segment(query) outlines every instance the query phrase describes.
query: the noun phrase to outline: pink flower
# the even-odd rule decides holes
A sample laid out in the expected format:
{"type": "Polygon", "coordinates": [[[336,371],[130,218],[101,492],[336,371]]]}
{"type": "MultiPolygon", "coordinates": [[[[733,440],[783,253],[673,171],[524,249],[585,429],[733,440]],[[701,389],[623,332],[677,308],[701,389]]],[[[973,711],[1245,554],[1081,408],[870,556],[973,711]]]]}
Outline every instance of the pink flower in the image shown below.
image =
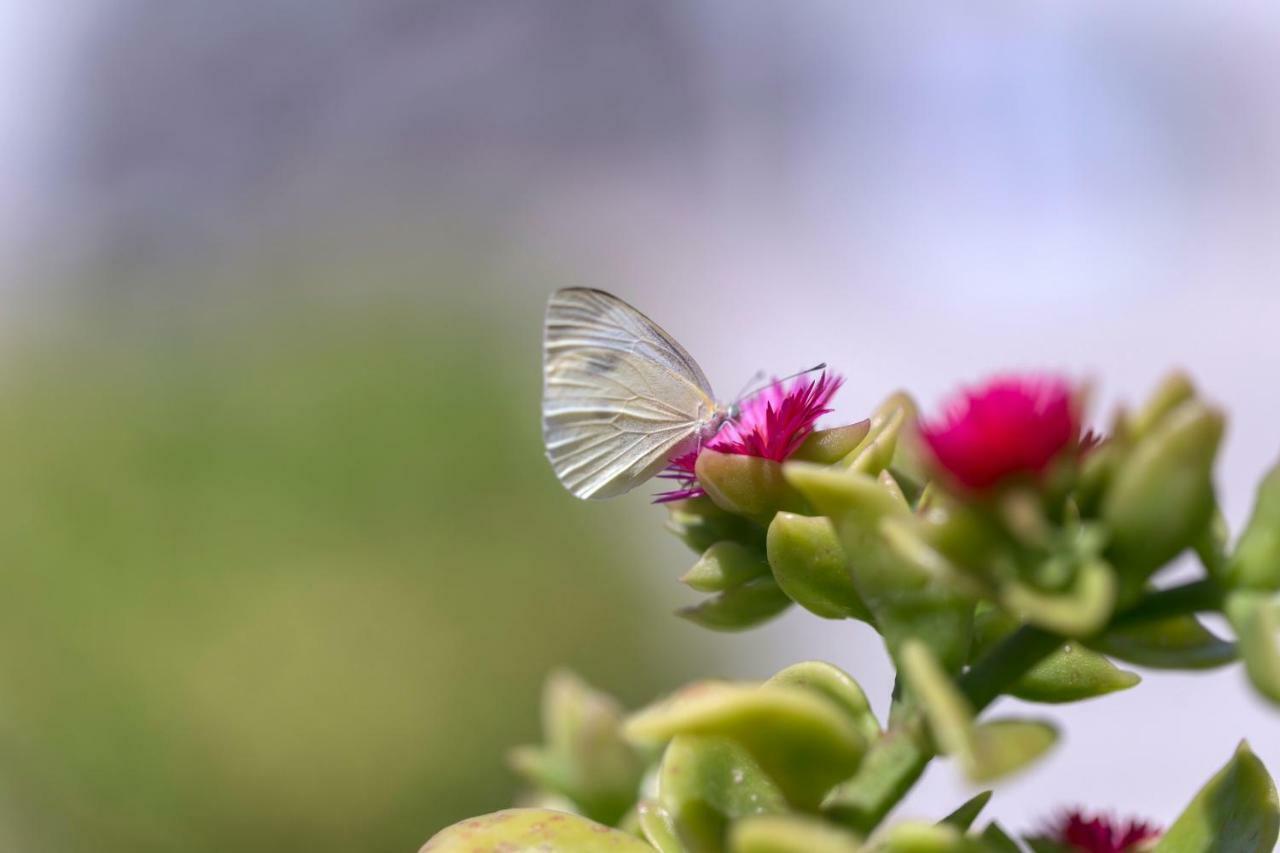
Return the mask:
{"type": "Polygon", "coordinates": [[[945,405],[943,415],[936,421],[921,423],[921,434],[938,467],[956,483],[974,491],[986,490],[1010,476],[1039,474],[1065,449],[1077,441],[1079,421],[1072,385],[1060,376],[1000,376],[979,387],[962,390],[945,405]]]}
{"type": "Polygon", "coordinates": [[[1086,853],[1126,853],[1142,843],[1159,837],[1160,832],[1154,825],[1138,820],[1121,821],[1108,815],[1096,815],[1090,818],[1079,810],[1070,810],[1062,814],[1044,833],[1047,837],[1066,847],[1086,853]]]}
{"type": "Polygon", "coordinates": [[[830,411],[829,402],[843,382],[843,378],[823,372],[815,379],[800,377],[786,384],[775,379],[771,385],[741,402],[737,416],[727,421],[719,433],[699,450],[674,458],[659,477],[677,481],[678,488],[656,495],[655,502],[661,503],[697,497],[705,493],[697,484],[695,471],[697,459],[701,449],[709,449],[723,453],[759,457],[781,462],[795,453],[813,431],[817,420],[830,411]]]}

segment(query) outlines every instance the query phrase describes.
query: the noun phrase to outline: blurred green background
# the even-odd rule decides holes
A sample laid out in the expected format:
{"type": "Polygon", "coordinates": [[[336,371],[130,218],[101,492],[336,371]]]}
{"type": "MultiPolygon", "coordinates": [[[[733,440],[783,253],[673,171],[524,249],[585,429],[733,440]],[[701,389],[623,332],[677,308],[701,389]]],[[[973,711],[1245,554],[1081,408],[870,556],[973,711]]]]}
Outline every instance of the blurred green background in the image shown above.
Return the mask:
{"type": "Polygon", "coordinates": [[[312,280],[295,289],[242,281],[242,299],[159,307],[165,300],[119,296],[125,310],[67,310],[65,321],[10,343],[0,378],[0,479],[0,847],[30,851],[412,851],[444,823],[507,805],[515,788],[502,760],[508,747],[537,738],[538,687],[549,668],[564,663],[634,703],[672,686],[698,667],[697,656],[672,647],[671,618],[639,574],[641,547],[629,533],[636,504],[581,506],[561,490],[543,459],[538,422],[540,328],[536,311],[495,311],[496,296],[440,299],[458,279],[480,288],[476,271],[407,269],[406,287],[382,286],[364,266],[358,299],[312,280]]]}

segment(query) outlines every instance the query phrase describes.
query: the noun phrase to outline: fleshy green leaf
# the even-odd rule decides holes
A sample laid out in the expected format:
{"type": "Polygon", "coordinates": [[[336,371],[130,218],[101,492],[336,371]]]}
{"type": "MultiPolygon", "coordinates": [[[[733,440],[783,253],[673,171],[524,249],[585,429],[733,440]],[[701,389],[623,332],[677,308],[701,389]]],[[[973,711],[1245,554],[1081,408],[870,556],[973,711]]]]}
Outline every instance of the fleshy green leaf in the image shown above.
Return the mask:
{"type": "Polygon", "coordinates": [[[966,838],[961,830],[946,824],[928,824],[908,823],[893,827],[886,835],[880,847],[886,853],[983,853],[983,848],[974,840],[966,838]]]}
{"type": "Polygon", "coordinates": [[[743,745],[797,808],[814,808],[831,786],[855,773],[866,749],[866,739],[847,713],[832,700],[816,694],[813,689],[782,685],[747,686],[718,683],[707,683],[686,688],[669,699],[636,714],[625,724],[628,736],[641,742],[660,742],[682,734],[723,737],[743,745]]]}
{"type": "Polygon", "coordinates": [[[1189,377],[1183,372],[1173,372],[1163,379],[1144,406],[1127,419],[1125,426],[1130,438],[1139,439],[1148,434],[1162,421],[1181,404],[1195,397],[1195,389],[1189,377]]]}
{"type": "Polygon", "coordinates": [[[1044,753],[1056,741],[1056,730],[1049,724],[1037,721],[1001,720],[974,725],[972,708],[924,645],[910,640],[902,650],[902,673],[921,699],[921,705],[941,752],[956,756],[971,781],[987,782],[1021,769],[1044,753]]]}
{"type": "MultiPolygon", "coordinates": [[[[1068,643],[1035,665],[1008,690],[1009,694],[1028,701],[1048,703],[1072,702],[1092,698],[1132,687],[1141,681],[1139,675],[1116,668],[1106,657],[1074,643],[1068,643]]],[[[980,605],[976,613],[973,658],[985,653],[1017,628],[1018,623],[1004,612],[987,605],[980,605]]]]}
{"type": "Polygon", "coordinates": [[[713,545],[722,541],[735,541],[752,548],[763,550],[765,531],[761,526],[743,517],[727,512],[714,504],[708,496],[700,497],[667,504],[669,513],[666,528],[687,544],[691,549],[700,554],[713,545]]]}
{"type": "Polygon", "coordinates": [[[729,847],[731,853],[856,853],[860,848],[860,841],[858,837],[840,828],[809,817],[793,814],[753,817],[737,822],[732,828],[729,847]]]}
{"type": "Polygon", "coordinates": [[[723,737],[682,735],[672,740],[665,751],[659,774],[659,798],[663,807],[671,817],[679,838],[692,853],[710,853],[723,850],[725,836],[731,822],[748,816],[783,812],[788,808],[783,794],[750,753],[735,741],[723,737]]]}
{"type": "Polygon", "coordinates": [[[965,662],[970,644],[973,606],[954,586],[927,570],[899,557],[890,547],[884,536],[883,522],[894,518],[906,522],[913,518],[910,509],[871,476],[855,471],[817,466],[807,463],[786,463],[785,474],[821,513],[831,518],[846,555],[854,585],[895,658],[905,640],[923,640],[950,671],[957,671],[965,662]]]}
{"type": "Polygon", "coordinates": [[[1118,659],[1147,668],[1195,670],[1215,668],[1237,660],[1237,645],[1216,636],[1193,615],[1182,615],[1151,622],[1109,630],[1100,637],[1089,641],[1091,646],[1118,659]]]}
{"type": "Polygon", "coordinates": [[[851,452],[841,464],[849,469],[863,474],[876,475],[889,466],[896,450],[899,436],[906,421],[907,411],[902,408],[895,408],[884,416],[883,420],[879,422],[873,419],[870,432],[861,444],[851,452]]]}
{"type": "Polygon", "coordinates": [[[1208,850],[1217,853],[1266,853],[1274,849],[1280,829],[1280,805],[1274,783],[1262,763],[1243,741],[1233,757],[1199,792],[1154,848],[1157,853],[1201,853],[1208,850]]]}
{"type": "Polygon", "coordinates": [[[695,590],[705,592],[722,592],[769,573],[769,564],[762,552],[734,541],[720,541],[709,547],[695,564],[679,580],[695,590]]]}
{"type": "Polygon", "coordinates": [[[780,588],[773,577],[769,575],[751,580],[690,606],[677,610],[678,615],[703,627],[715,630],[730,631],[741,630],[755,626],[778,615],[791,605],[792,601],[780,588]]]}
{"type": "Polygon", "coordinates": [[[1009,581],[1001,589],[1000,597],[1004,606],[1025,621],[1062,635],[1077,637],[1093,634],[1106,624],[1115,608],[1117,587],[1115,575],[1110,566],[1100,559],[1084,561],[1078,568],[1071,587],[1061,592],[1049,592],[1038,590],[1020,581],[1009,581]]]}
{"type": "Polygon", "coordinates": [[[1231,587],[1271,591],[1280,590],[1280,464],[1271,469],[1259,486],[1252,515],[1225,569],[1224,583],[1231,587]]]}
{"type": "Polygon", "coordinates": [[[622,710],[612,698],[592,688],[568,671],[557,671],[549,677],[543,692],[542,711],[545,745],[520,747],[512,751],[509,757],[514,770],[535,785],[568,798],[588,817],[613,825],[634,805],[645,764],[643,757],[622,736],[622,710]]]}
{"type": "Polygon", "coordinates": [[[697,479],[713,502],[726,511],[767,524],[777,511],[805,512],[808,508],[799,494],[783,477],[781,465],[773,460],[736,454],[728,454],[705,449],[698,456],[696,468],[697,479]]]}
{"type": "Polygon", "coordinates": [[[880,726],[860,685],[849,675],[833,665],[824,662],[810,661],[795,664],[782,670],[766,681],[765,685],[795,686],[810,690],[830,700],[842,710],[860,731],[869,744],[881,736],[880,726]]]}
{"type": "Polygon", "coordinates": [[[791,458],[798,460],[828,465],[834,464],[854,450],[868,434],[871,424],[869,419],[845,426],[813,431],[791,458]]]}
{"type": "Polygon", "coordinates": [[[826,618],[850,618],[870,622],[871,616],[858,594],[848,569],[845,555],[829,519],[779,512],[770,524],[767,541],[768,562],[779,585],[789,597],[811,612],[826,618]]]}
{"type": "Polygon", "coordinates": [[[992,822],[985,829],[980,837],[987,853],[1022,853],[1021,847],[996,823],[992,822]]]}
{"type": "Polygon", "coordinates": [[[639,803],[637,809],[637,817],[641,832],[647,841],[660,853],[690,853],[679,837],[673,818],[663,806],[653,800],[644,800],[639,803]]]}
{"type": "Polygon", "coordinates": [[[512,853],[584,853],[591,850],[600,853],[653,853],[652,848],[639,839],[579,816],[545,809],[509,809],[465,820],[443,830],[426,842],[419,853],[474,853],[478,851],[508,851],[512,853]]]}
{"type": "Polygon", "coordinates": [[[993,792],[988,790],[974,796],[944,818],[941,822],[955,827],[963,832],[967,831],[990,800],[993,792]]]}
{"type": "Polygon", "coordinates": [[[1270,592],[1239,591],[1228,594],[1224,609],[1237,635],[1240,654],[1244,661],[1247,674],[1256,689],[1265,697],[1276,703],[1280,703],[1280,605],[1270,592]]]}
{"type": "Polygon", "coordinates": [[[865,834],[873,830],[890,808],[900,800],[919,777],[932,753],[917,735],[900,729],[889,729],[871,748],[855,775],[831,791],[822,804],[824,813],[846,826],[865,834]]]}

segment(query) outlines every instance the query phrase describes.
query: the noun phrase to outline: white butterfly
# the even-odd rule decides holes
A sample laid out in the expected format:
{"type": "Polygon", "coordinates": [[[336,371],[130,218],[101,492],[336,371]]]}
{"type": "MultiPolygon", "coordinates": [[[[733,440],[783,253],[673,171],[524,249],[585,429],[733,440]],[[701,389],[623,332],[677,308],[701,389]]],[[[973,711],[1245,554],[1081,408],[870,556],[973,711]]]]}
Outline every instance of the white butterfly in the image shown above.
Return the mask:
{"type": "Polygon", "coordinates": [[[582,288],[557,290],[548,301],[544,331],[544,384],[542,410],[543,434],[547,455],[560,482],[578,498],[604,498],[623,494],[655,475],[673,458],[696,448],[717,432],[732,412],[716,404],[708,379],[693,358],[664,330],[633,307],[605,291],[582,288]]]}

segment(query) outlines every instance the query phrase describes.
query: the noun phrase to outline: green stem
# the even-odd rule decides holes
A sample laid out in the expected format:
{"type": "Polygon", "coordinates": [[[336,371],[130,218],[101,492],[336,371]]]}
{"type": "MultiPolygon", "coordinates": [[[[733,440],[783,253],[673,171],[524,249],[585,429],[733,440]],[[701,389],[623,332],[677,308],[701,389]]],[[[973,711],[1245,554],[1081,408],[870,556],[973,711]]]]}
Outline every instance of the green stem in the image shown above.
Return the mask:
{"type": "MultiPolygon", "coordinates": [[[[823,809],[859,832],[868,833],[897,805],[923,773],[937,751],[918,713],[891,729],[869,754],[860,773],[831,794],[823,809]]],[[[1000,642],[958,678],[958,685],[976,714],[988,706],[1033,667],[1068,641],[1065,637],[1025,624],[1000,642]]],[[[1107,628],[1126,626],[1220,608],[1223,594],[1215,582],[1207,579],[1147,594],[1135,605],[1113,616],[1107,628]]]]}
{"type": "Polygon", "coordinates": [[[1065,640],[1062,636],[1025,624],[1003,640],[959,677],[958,685],[976,713],[984,709],[1042,660],[1062,646],[1065,640]]]}
{"type": "Polygon", "coordinates": [[[1220,610],[1223,604],[1224,592],[1214,579],[1206,578],[1194,582],[1150,593],[1133,606],[1116,615],[1109,624],[1109,628],[1125,627],[1175,616],[1220,610]]]}

